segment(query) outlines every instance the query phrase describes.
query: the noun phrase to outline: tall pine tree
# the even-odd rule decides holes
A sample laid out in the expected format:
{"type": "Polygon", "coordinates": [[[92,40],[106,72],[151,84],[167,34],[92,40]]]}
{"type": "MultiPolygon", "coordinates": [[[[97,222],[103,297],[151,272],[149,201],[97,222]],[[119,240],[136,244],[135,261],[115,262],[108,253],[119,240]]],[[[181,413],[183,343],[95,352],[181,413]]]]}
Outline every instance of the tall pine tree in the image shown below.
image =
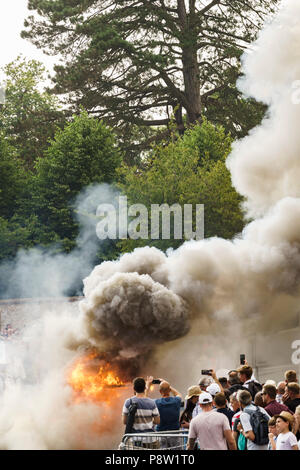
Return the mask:
{"type": "Polygon", "coordinates": [[[201,115],[207,115],[212,122],[221,123],[234,134],[243,135],[261,119],[264,108],[251,102],[245,102],[234,85],[240,73],[240,56],[254,39],[266,16],[274,12],[279,0],[71,0],[28,0],[28,8],[39,13],[39,17],[30,16],[25,23],[26,30],[22,34],[24,38],[29,38],[34,44],[52,54],[62,54],[64,63],[56,66],[55,91],[62,94],[67,93],[70,105],[81,105],[91,113],[126,131],[131,130],[133,124],[144,127],[163,126],[168,125],[173,115],[179,131],[183,132],[187,125],[201,120],[201,115]]]}

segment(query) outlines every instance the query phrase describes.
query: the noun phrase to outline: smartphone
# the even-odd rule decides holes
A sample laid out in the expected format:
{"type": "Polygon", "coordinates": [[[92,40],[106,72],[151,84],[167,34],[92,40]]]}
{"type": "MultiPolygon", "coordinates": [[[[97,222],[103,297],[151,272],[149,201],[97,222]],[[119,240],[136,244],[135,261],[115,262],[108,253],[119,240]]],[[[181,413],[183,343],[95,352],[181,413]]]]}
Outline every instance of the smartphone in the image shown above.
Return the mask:
{"type": "Polygon", "coordinates": [[[245,364],[245,354],[240,354],[240,364],[243,365],[245,364]]]}
{"type": "Polygon", "coordinates": [[[201,374],[204,375],[211,375],[211,371],[213,370],[209,369],[211,370],[201,370],[201,374]]]}
{"type": "Polygon", "coordinates": [[[154,379],[152,382],[152,384],[159,384],[162,382],[158,379],[154,379]]]}

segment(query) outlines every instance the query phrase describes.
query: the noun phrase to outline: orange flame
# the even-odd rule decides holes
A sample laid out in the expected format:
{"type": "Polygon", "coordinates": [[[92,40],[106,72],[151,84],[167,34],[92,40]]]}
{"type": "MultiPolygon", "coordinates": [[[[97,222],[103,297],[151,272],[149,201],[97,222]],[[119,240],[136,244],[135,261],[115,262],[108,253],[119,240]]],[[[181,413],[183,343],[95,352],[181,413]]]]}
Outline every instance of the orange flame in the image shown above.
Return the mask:
{"type": "Polygon", "coordinates": [[[109,363],[95,367],[93,361],[97,355],[93,353],[77,360],[68,378],[68,382],[75,392],[78,399],[82,399],[86,398],[95,401],[105,400],[107,388],[118,387],[125,385],[112,369],[109,363]]]}

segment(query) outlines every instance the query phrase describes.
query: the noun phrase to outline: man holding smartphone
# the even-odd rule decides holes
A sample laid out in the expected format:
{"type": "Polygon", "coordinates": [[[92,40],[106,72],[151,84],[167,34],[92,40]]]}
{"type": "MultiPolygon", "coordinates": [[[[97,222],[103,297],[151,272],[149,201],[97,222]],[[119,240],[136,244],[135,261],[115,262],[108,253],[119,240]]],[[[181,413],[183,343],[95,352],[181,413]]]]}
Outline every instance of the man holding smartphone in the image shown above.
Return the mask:
{"type": "MultiPolygon", "coordinates": [[[[180,429],[180,421],[179,423],[181,405],[182,401],[182,395],[165,380],[160,379],[159,387],[159,391],[161,395],[161,398],[155,400],[156,405],[159,411],[160,417],[160,423],[156,426],[157,431],[171,431],[180,429]]],[[[179,445],[178,438],[167,438],[163,439],[161,444],[163,448],[175,448],[179,445]]]]}

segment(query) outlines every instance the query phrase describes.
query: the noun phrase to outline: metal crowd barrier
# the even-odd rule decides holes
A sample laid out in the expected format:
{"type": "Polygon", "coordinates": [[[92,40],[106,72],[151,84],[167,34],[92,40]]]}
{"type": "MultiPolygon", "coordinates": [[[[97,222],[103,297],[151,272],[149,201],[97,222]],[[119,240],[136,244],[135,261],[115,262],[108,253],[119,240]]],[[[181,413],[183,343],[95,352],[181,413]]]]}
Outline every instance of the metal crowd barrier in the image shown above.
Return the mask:
{"type": "Polygon", "coordinates": [[[188,430],[178,430],[174,431],[163,431],[159,432],[139,433],[133,433],[124,435],[120,444],[117,450],[153,450],[158,449],[167,451],[174,450],[185,450],[186,448],[188,434],[188,430]]]}

